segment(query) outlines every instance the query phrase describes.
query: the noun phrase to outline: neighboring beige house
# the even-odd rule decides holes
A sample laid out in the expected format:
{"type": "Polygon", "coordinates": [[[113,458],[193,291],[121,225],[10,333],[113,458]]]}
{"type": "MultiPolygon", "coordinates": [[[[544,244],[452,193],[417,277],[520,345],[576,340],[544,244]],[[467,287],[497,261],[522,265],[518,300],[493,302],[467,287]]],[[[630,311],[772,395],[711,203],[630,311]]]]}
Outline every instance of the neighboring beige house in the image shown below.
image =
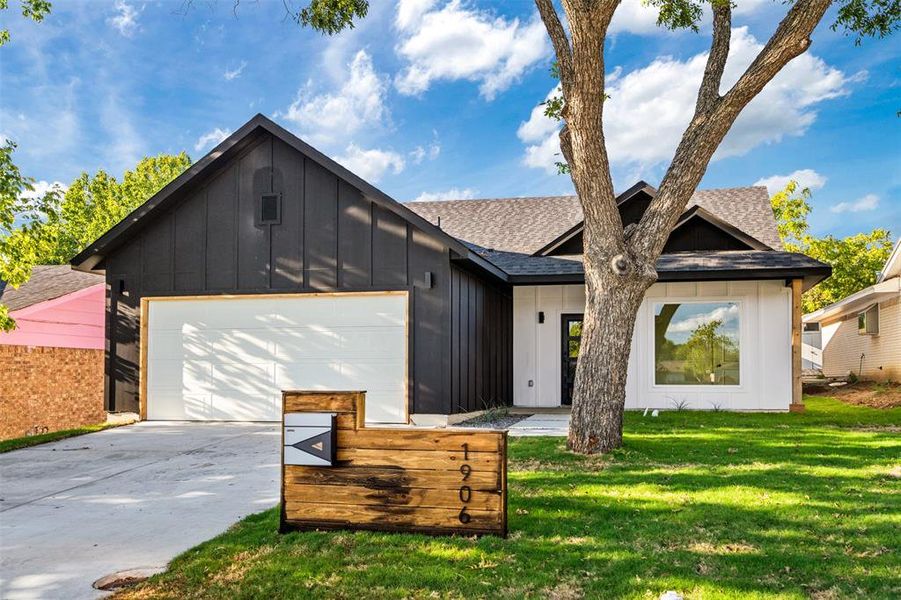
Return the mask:
{"type": "Polygon", "coordinates": [[[840,301],[803,316],[805,333],[819,331],[823,375],[828,377],[843,376],[853,373],[864,379],[901,381],[901,240],[899,240],[877,279],[877,283],[840,301]]]}

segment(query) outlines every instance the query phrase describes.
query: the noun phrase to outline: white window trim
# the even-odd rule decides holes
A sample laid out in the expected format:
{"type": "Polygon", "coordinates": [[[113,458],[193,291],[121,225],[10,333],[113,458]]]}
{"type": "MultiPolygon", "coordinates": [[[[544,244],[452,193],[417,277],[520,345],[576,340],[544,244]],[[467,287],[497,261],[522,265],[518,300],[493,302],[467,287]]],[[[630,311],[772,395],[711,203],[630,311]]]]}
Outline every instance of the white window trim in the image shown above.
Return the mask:
{"type": "Polygon", "coordinates": [[[857,316],[858,325],[857,332],[859,336],[865,336],[874,337],[880,335],[881,323],[881,310],[880,305],[878,302],[869,306],[865,309],[861,311],[858,311],[857,316]],[[859,327],[859,319],[861,315],[865,315],[873,310],[875,308],[876,318],[876,331],[871,333],[865,330],[861,331],[859,327]]]}
{"type": "Polygon", "coordinates": [[[747,338],[745,300],[733,297],[684,297],[653,297],[649,305],[648,334],[649,353],[650,357],[649,382],[651,390],[658,391],[713,392],[719,390],[732,392],[744,390],[747,386],[746,377],[746,352],[742,349],[743,341],[747,338]],[[710,304],[713,303],[732,303],[738,305],[739,315],[739,385],[702,385],[656,384],[656,348],[655,327],[656,309],[658,305],[671,304],[710,304]]]}

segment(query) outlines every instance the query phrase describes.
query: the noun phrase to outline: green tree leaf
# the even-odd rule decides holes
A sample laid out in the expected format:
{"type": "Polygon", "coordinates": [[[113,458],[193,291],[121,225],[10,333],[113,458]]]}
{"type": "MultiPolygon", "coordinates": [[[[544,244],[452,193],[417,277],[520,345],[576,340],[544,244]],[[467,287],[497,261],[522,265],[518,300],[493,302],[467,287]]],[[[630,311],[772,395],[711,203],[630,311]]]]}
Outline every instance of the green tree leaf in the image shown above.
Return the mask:
{"type": "MultiPolygon", "coordinates": [[[[59,189],[52,189],[40,198],[28,200],[22,198],[22,192],[32,190],[31,180],[22,176],[12,160],[13,144],[8,144],[0,150],[0,280],[16,287],[27,281],[34,266],[44,264],[64,264],[82,249],[97,239],[191,165],[190,157],[185,153],[174,155],[163,154],[142,159],[132,170],[126,171],[121,183],[101,169],[92,176],[85,172],[75,179],[64,193],[59,189]]],[[[4,312],[0,317],[0,331],[11,327],[9,316],[4,312]]]]}
{"type": "Polygon", "coordinates": [[[810,189],[799,190],[797,182],[791,180],[783,190],[773,195],[771,201],[780,236],[786,249],[792,252],[802,253],[832,266],[833,271],[831,276],[804,294],[802,298],[802,311],[811,312],[840,300],[875,283],[878,273],[890,255],[893,245],[889,230],[878,228],[868,233],[861,233],[843,238],[830,235],[820,238],[809,235],[807,218],[811,210],[809,203],[811,195],[810,189]]]}
{"type": "MultiPolygon", "coordinates": [[[[50,12],[52,6],[50,0],[20,0],[21,16],[36,22],[41,22],[50,12]]],[[[2,46],[11,40],[8,28],[4,27],[0,31],[0,46],[2,46]]],[[[0,11],[9,9],[9,0],[0,0],[0,11]]]]}

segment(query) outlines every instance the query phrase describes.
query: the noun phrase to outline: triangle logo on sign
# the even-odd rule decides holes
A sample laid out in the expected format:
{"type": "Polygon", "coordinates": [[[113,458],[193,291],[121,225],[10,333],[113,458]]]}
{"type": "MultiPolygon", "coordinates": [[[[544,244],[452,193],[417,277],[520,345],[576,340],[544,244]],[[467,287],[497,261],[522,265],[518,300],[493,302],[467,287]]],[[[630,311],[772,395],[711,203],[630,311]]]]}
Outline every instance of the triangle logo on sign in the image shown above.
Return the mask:
{"type": "Polygon", "coordinates": [[[299,441],[292,445],[295,448],[331,463],[333,459],[332,452],[332,431],[327,431],[312,437],[299,441]]]}

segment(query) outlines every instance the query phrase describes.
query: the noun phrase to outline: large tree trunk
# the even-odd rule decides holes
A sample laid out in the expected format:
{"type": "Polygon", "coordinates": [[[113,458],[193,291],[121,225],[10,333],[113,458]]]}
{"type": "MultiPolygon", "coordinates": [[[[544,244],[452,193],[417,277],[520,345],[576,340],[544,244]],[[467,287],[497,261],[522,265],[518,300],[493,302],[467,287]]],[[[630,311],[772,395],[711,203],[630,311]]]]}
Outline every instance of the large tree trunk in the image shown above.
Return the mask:
{"type": "Polygon", "coordinates": [[[712,3],[713,35],[693,118],[685,131],[656,196],[637,224],[623,228],[613,188],[603,130],[604,88],[604,46],[608,25],[621,0],[561,0],[570,29],[563,27],[553,0],[534,0],[555,49],[563,102],[559,115],[565,123],[560,135],[560,145],[584,212],[584,265],[586,284],[586,307],[575,383],[569,442],[570,450],[583,453],[605,452],[622,445],[622,423],[632,331],[644,293],[657,278],[655,265],[672,230],[702,178],[712,156],[741,111],[790,60],[806,51],[810,44],[809,36],[833,0],[796,0],[765,47],[727,93],[721,94],[721,83],[729,51],[732,5],[728,2],[712,3]]]}
{"type": "MultiPolygon", "coordinates": [[[[626,382],[633,330],[637,313],[651,280],[618,275],[605,263],[592,268],[586,264],[586,303],[581,335],[581,342],[575,382],[568,447],[573,451],[587,454],[610,451],[622,445],[622,422],[626,388],[626,382]]],[[[587,264],[592,258],[585,256],[587,264]]]]}

